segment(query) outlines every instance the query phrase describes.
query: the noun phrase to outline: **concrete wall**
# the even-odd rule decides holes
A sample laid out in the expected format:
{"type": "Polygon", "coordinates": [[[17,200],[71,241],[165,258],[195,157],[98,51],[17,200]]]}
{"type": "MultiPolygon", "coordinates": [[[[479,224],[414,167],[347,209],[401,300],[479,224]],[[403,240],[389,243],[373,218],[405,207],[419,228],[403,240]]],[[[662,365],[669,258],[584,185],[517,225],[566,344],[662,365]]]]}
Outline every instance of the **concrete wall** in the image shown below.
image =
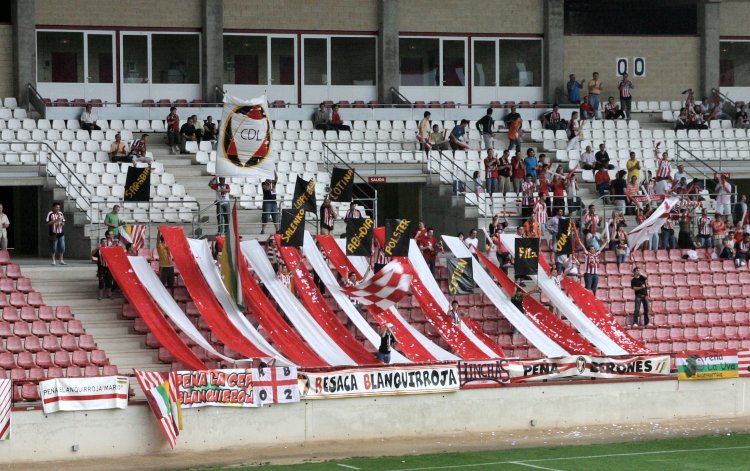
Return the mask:
{"type": "Polygon", "coordinates": [[[720,34],[723,36],[750,36],[750,30],[748,30],[747,19],[750,18],[750,3],[745,0],[723,0],[720,5],[720,34]]]}
{"type": "Polygon", "coordinates": [[[0,25],[0,97],[15,96],[13,74],[13,38],[11,25],[0,25]]]}
{"type": "MultiPolygon", "coordinates": [[[[589,80],[593,71],[598,71],[603,84],[602,100],[611,95],[618,99],[617,83],[621,80],[616,76],[615,61],[617,57],[628,57],[631,70],[635,55],[646,58],[646,77],[637,78],[630,74],[635,87],[633,100],[677,100],[681,98],[680,92],[688,88],[698,89],[700,79],[699,75],[700,59],[699,55],[700,41],[699,37],[665,37],[656,39],[652,37],[584,36],[565,36],[565,80],[570,73],[575,73],[578,80],[584,79],[589,80]]],[[[587,92],[584,86],[583,95],[587,92]]]]}
{"type": "Polygon", "coordinates": [[[163,1],[141,0],[129,0],[125,2],[118,0],[99,0],[83,4],[80,0],[36,0],[37,25],[97,25],[119,27],[164,27],[187,28],[201,28],[201,0],[184,0],[178,3],[163,1]],[[86,9],[86,14],[81,14],[81,7],[86,9]]]}
{"type": "MultiPolygon", "coordinates": [[[[532,418],[538,428],[551,428],[614,424],[622,426],[692,418],[733,418],[747,415],[748,380],[731,380],[680,382],[673,380],[623,383],[547,385],[490,389],[464,390],[455,394],[400,396],[314,401],[256,409],[210,408],[184,410],[185,429],[180,435],[177,449],[181,452],[208,452],[231,447],[261,450],[270,446],[305,445],[312,457],[315,453],[314,444],[327,441],[362,440],[386,438],[443,436],[463,432],[526,431],[532,418]]],[[[55,413],[45,416],[40,410],[12,412],[12,436],[10,441],[0,443],[0,463],[20,463],[26,461],[39,461],[129,457],[165,453],[168,448],[148,407],[140,404],[124,410],[55,413]],[[80,446],[77,454],[71,451],[72,444],[80,446]]]]}
{"type": "Polygon", "coordinates": [[[312,30],[368,31],[372,32],[377,30],[377,0],[320,0],[310,1],[288,0],[224,0],[224,27],[228,29],[267,29],[312,30]]]}
{"type": "Polygon", "coordinates": [[[444,0],[401,0],[400,5],[400,30],[412,32],[467,33],[479,34],[483,33],[496,34],[508,33],[543,34],[543,0],[507,0],[492,2],[485,2],[480,5],[464,5],[444,0]]]}

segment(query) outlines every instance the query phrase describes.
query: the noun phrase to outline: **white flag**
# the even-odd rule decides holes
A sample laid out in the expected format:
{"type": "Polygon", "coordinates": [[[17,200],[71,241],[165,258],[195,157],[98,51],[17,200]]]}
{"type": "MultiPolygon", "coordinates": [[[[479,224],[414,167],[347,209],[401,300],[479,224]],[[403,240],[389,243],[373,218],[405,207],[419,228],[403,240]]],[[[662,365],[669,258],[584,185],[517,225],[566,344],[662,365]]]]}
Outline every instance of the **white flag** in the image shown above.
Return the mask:
{"type": "Polygon", "coordinates": [[[636,248],[649,239],[654,234],[659,232],[669,216],[672,209],[678,203],[679,199],[675,197],[671,197],[665,199],[659,207],[652,213],[650,217],[631,231],[628,235],[628,244],[631,250],[636,248]]]}
{"type": "Polygon", "coordinates": [[[239,176],[243,177],[274,178],[275,160],[272,156],[272,126],[268,113],[265,96],[252,99],[247,101],[225,94],[224,100],[222,120],[219,132],[219,139],[217,149],[216,175],[226,177],[239,176]]]}

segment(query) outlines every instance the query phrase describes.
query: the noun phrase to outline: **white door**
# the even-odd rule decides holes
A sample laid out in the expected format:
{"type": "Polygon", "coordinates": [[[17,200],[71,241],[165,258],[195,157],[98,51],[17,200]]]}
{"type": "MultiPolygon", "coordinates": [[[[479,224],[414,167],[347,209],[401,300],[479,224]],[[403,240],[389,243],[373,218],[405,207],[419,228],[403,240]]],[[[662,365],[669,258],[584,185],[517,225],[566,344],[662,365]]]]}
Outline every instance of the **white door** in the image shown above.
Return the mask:
{"type": "Polygon", "coordinates": [[[498,51],[496,39],[473,39],[472,44],[471,65],[472,63],[472,80],[471,84],[472,100],[472,104],[489,104],[490,102],[498,100],[497,75],[498,51]]]}
{"type": "Polygon", "coordinates": [[[121,102],[126,103],[141,103],[142,99],[151,98],[151,47],[150,42],[151,38],[148,33],[123,33],[121,37],[121,61],[120,65],[121,75],[121,102]]]}
{"type": "Polygon", "coordinates": [[[115,73],[115,65],[114,61],[115,53],[114,33],[108,32],[98,32],[94,33],[86,33],[84,45],[85,68],[84,93],[84,98],[88,100],[94,98],[98,98],[105,102],[117,102],[117,96],[115,73]]]}

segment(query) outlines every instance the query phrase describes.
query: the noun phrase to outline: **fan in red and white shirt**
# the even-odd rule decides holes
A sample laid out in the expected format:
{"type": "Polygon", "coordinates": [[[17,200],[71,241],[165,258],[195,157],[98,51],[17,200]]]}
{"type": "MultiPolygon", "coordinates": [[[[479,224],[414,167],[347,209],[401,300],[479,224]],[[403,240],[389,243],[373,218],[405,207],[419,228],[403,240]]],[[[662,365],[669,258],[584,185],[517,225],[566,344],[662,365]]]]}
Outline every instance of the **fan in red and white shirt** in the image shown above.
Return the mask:
{"type": "Polygon", "coordinates": [[[582,251],[583,262],[581,268],[584,274],[584,278],[585,288],[591,291],[595,294],[598,286],[600,257],[602,251],[606,245],[607,241],[603,241],[603,242],[598,250],[592,246],[587,249],[586,248],[579,238],[577,238],[579,246],[581,247],[582,251]]]}
{"type": "Polygon", "coordinates": [[[703,209],[701,216],[697,219],[698,233],[697,237],[700,243],[703,248],[709,249],[713,246],[712,239],[713,232],[712,229],[712,218],[708,216],[707,210],[703,209]]]}
{"type": "Polygon", "coordinates": [[[655,157],[657,161],[657,168],[656,179],[657,181],[664,180],[671,180],[671,171],[668,153],[667,153],[666,149],[662,154],[660,151],[660,141],[656,146],[655,151],[655,157]]]}
{"type": "Polygon", "coordinates": [[[547,207],[543,193],[539,193],[539,197],[538,197],[534,206],[533,211],[534,220],[539,227],[540,233],[544,234],[546,227],[547,219],[548,221],[547,207]]]}
{"type": "Polygon", "coordinates": [[[56,254],[59,254],[60,264],[65,266],[64,257],[65,245],[64,232],[65,218],[62,212],[60,203],[55,202],[53,205],[52,211],[48,212],[45,220],[48,226],[49,234],[49,246],[52,260],[51,264],[56,266],[56,254]]]}
{"type": "Polygon", "coordinates": [[[596,213],[594,205],[590,205],[587,212],[583,217],[582,221],[582,225],[584,233],[589,232],[593,233],[597,232],[599,226],[601,221],[601,217],[596,213]]]}

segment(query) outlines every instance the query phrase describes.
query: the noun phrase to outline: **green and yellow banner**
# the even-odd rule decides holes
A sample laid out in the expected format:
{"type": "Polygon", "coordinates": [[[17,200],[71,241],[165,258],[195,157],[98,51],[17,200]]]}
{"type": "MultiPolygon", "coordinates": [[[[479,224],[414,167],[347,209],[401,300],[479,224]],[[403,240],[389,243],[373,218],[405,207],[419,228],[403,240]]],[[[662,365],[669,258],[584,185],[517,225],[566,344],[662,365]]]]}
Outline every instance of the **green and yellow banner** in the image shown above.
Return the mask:
{"type": "Polygon", "coordinates": [[[736,350],[722,350],[720,351],[684,352],[677,355],[676,359],[678,374],[678,380],[702,380],[735,378],[739,377],[738,356],[736,350]]]}

